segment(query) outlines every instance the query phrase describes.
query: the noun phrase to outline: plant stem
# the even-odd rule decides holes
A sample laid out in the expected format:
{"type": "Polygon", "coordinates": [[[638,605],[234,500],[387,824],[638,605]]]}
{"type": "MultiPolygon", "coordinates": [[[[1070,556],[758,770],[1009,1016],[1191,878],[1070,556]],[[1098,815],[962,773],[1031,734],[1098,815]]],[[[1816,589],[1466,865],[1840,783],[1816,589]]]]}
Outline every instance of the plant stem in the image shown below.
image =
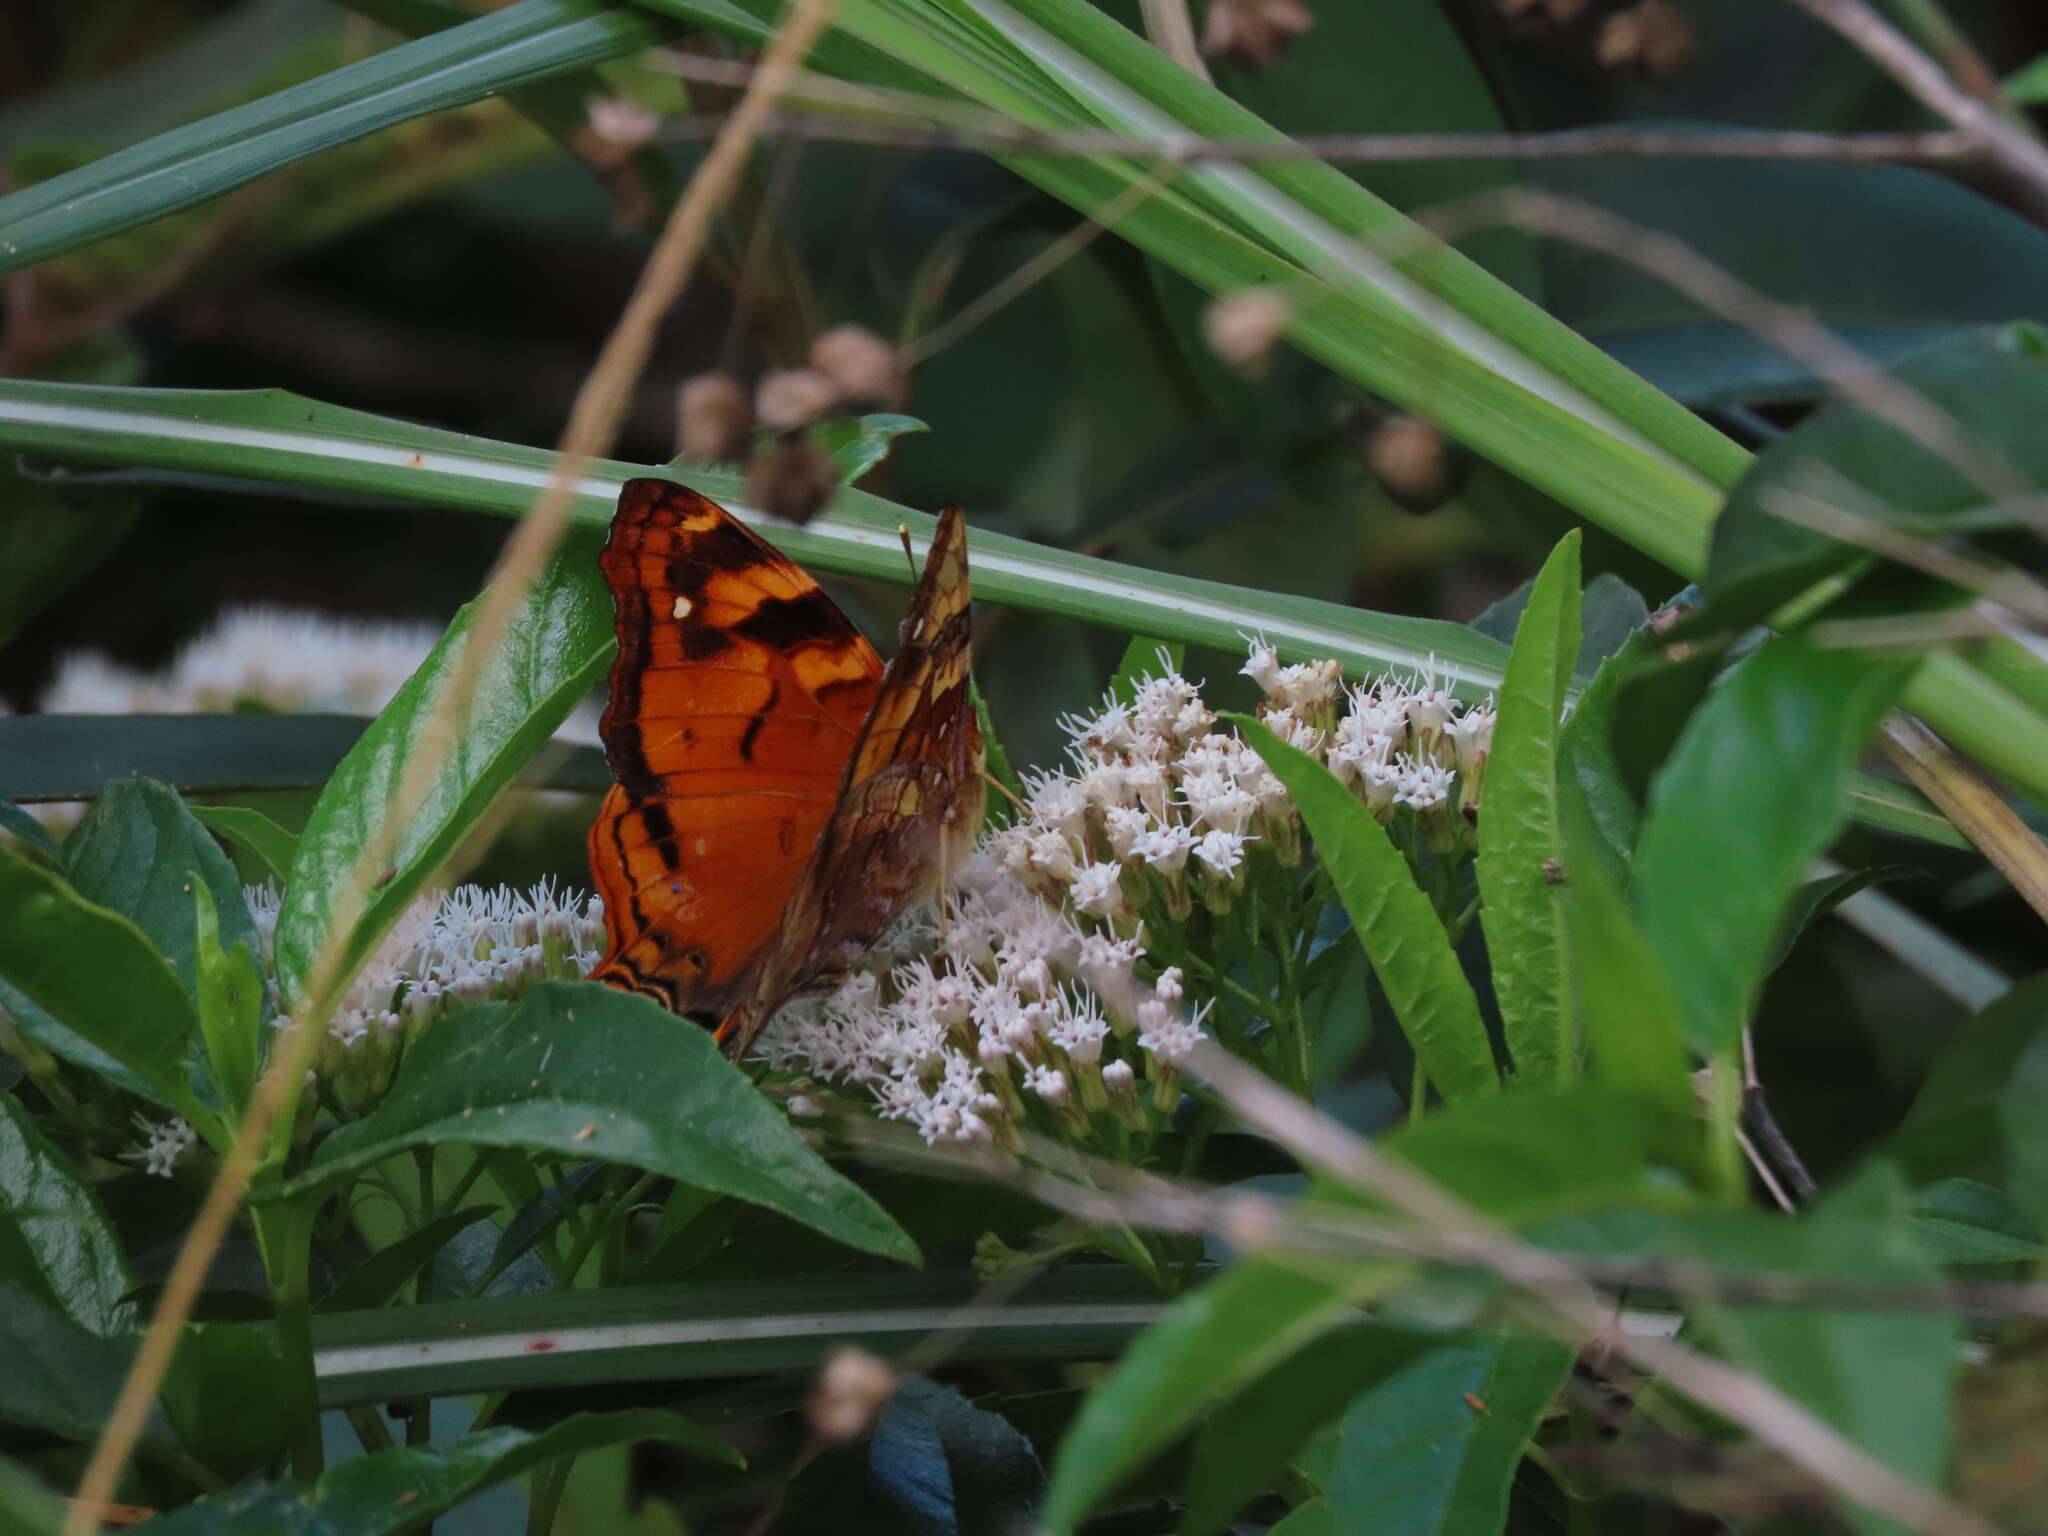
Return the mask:
{"type": "MultiPolygon", "coordinates": [[[[419,1188],[419,1208],[424,1213],[435,1212],[435,1150],[429,1145],[415,1148],[413,1153],[419,1188]]],[[[432,1442],[432,1398],[424,1396],[413,1401],[412,1411],[407,1420],[406,1441],[409,1446],[425,1446],[432,1442]]],[[[415,1301],[423,1303],[432,1300],[434,1265],[429,1263],[422,1266],[416,1279],[415,1301]]]]}
{"type": "Polygon", "coordinates": [[[569,1455],[550,1460],[534,1473],[529,1503],[529,1514],[526,1528],[527,1536],[547,1536],[551,1531],[574,1459],[569,1455]]]}
{"type": "Polygon", "coordinates": [[[253,1207],[252,1221],[272,1291],[281,1354],[283,1401],[280,1406],[288,1424],[289,1452],[293,1474],[303,1480],[319,1476],[323,1463],[316,1379],[314,1371],[310,1311],[310,1246],[316,1208],[311,1197],[288,1203],[253,1207]]]}

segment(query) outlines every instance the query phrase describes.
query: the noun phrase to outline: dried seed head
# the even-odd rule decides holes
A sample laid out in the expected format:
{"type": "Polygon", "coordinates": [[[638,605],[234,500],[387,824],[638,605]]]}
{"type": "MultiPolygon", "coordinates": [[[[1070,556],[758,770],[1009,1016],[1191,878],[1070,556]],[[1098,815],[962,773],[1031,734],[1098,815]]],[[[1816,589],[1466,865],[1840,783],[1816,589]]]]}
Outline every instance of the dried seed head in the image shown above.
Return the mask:
{"type": "Polygon", "coordinates": [[[1269,364],[1276,345],[1292,316],[1292,307],[1278,288],[1249,288],[1215,299],[1204,312],[1203,329],[1206,342],[1219,358],[1232,367],[1248,374],[1260,374],[1269,364]]]}
{"type": "Polygon", "coordinates": [[[1605,68],[1627,68],[1651,80],[1669,80],[1688,68],[1696,51],[1696,39],[1691,24],[1671,0],[1638,0],[1637,4],[1608,17],[1602,25],[1596,45],[1596,57],[1605,68]]]}
{"type": "Polygon", "coordinates": [[[686,380],[678,395],[678,451],[682,458],[699,461],[734,461],[744,456],[752,430],[752,414],[744,387],[730,373],[712,372],[686,380]]]}
{"type": "Polygon", "coordinates": [[[757,387],[755,399],[756,413],[763,427],[778,430],[787,430],[803,426],[830,412],[838,400],[838,391],[824,375],[809,369],[774,370],[764,376],[757,387]]]}
{"type": "Polygon", "coordinates": [[[1512,22],[1527,22],[1539,27],[1563,27],[1576,20],[1585,10],[1586,0],[1496,0],[1497,7],[1504,18],[1512,22]]]}
{"type": "Polygon", "coordinates": [[[1442,503],[1450,488],[1442,438],[1433,424],[1415,416],[1397,416],[1376,427],[1366,446],[1367,464],[1391,499],[1409,511],[1427,511],[1442,503]]]}
{"type": "Polygon", "coordinates": [[[592,135],[603,142],[630,150],[639,148],[652,141],[662,121],[657,114],[627,97],[597,98],[588,105],[587,125],[592,135]]]}
{"type": "Polygon", "coordinates": [[[847,1346],[836,1350],[823,1367],[808,1400],[807,1409],[814,1433],[828,1444],[843,1444],[865,1432],[896,1390],[896,1375],[887,1363],[855,1347],[847,1346]]]}
{"type": "Polygon", "coordinates": [[[1286,53],[1294,37],[1312,28],[1315,18],[1301,0],[1212,0],[1206,15],[1201,50],[1206,56],[1226,58],[1252,69],[1265,69],[1286,53]]]}
{"type": "Polygon", "coordinates": [[[881,402],[892,399],[897,392],[897,360],[892,349],[871,332],[857,325],[841,325],[823,333],[814,341],[810,350],[810,366],[830,384],[841,399],[881,402]]]}
{"type": "Polygon", "coordinates": [[[745,484],[749,503],[765,513],[796,523],[806,523],[826,506],[837,486],[837,470],[828,453],[796,434],[788,434],[758,455],[747,465],[745,484]]]}

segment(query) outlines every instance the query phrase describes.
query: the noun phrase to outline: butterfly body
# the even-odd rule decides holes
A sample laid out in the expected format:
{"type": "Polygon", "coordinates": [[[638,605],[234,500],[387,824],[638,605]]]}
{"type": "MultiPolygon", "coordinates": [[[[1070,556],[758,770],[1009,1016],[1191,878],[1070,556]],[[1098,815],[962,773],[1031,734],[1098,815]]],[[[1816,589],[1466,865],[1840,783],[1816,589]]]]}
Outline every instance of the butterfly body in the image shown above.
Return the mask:
{"type": "Polygon", "coordinates": [[[717,1020],[722,1043],[739,1056],[784,1000],[844,976],[887,924],[963,856],[981,822],[982,744],[968,686],[970,644],[964,519],[952,508],[942,517],[894,659],[887,665],[811,577],[709,499],[667,480],[637,479],[626,484],[600,565],[614,596],[619,649],[600,731],[616,780],[590,835],[591,860],[611,943],[593,978],[655,997],[675,1012],[717,1020]]]}

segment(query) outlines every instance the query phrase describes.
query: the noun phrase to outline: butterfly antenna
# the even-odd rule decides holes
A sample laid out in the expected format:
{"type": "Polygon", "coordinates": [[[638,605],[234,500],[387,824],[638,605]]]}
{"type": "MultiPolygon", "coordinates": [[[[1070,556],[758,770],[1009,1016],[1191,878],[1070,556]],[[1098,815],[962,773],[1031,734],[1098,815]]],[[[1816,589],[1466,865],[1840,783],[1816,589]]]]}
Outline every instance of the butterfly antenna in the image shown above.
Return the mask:
{"type": "Polygon", "coordinates": [[[898,530],[899,538],[908,562],[913,583],[919,579],[919,569],[912,548],[909,530],[907,524],[899,523],[898,530]]]}
{"type": "Polygon", "coordinates": [[[985,768],[980,771],[980,775],[987,784],[997,790],[1013,804],[1021,815],[1029,816],[1029,809],[1016,793],[999,778],[985,768]]]}

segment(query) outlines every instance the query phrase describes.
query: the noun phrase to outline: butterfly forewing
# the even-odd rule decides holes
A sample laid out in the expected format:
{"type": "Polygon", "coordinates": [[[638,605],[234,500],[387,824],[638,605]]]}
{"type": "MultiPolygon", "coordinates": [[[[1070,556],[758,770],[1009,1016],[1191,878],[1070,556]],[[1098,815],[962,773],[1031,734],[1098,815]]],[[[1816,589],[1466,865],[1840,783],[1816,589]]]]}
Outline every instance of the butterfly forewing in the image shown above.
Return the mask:
{"type": "Polygon", "coordinates": [[[874,651],[811,577],[707,499],[667,480],[639,479],[626,484],[601,563],[614,597],[619,651],[600,731],[616,780],[591,835],[591,859],[611,942],[595,978],[656,996],[677,1012],[724,1011],[744,992],[751,968],[781,922],[785,903],[837,801],[849,761],[877,694],[883,667],[874,651]]]}

